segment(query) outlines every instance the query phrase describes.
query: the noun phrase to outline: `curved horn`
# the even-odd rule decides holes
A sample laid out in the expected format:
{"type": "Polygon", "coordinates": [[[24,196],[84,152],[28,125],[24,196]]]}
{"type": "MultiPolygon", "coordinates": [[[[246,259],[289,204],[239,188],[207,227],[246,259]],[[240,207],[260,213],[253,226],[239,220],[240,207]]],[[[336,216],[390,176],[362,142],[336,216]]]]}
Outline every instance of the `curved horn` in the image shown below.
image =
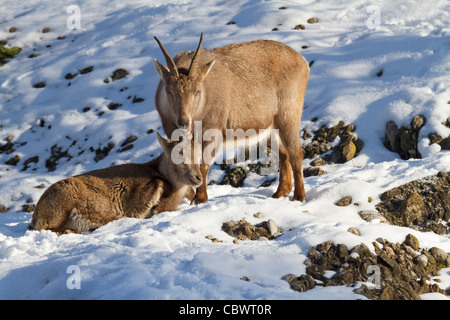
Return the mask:
{"type": "Polygon", "coordinates": [[[178,69],[177,68],[175,63],[166,50],[163,46],[162,44],[156,36],[154,36],[154,37],[158,44],[165,58],[166,62],[172,76],[173,75],[179,77],[178,69]]]}
{"type": "Polygon", "coordinates": [[[199,44],[194,54],[189,70],[189,76],[190,76],[194,75],[197,71],[200,58],[199,52],[200,52],[202,46],[203,38],[203,33],[201,33],[199,44]]]}

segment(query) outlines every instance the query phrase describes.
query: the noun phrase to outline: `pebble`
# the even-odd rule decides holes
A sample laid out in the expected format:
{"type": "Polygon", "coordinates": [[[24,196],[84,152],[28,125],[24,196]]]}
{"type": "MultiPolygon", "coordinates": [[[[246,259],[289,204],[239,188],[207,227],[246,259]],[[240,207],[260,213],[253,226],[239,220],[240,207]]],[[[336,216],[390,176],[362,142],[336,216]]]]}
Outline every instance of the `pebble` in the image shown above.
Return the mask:
{"type": "Polygon", "coordinates": [[[279,230],[274,220],[270,219],[267,222],[267,226],[269,234],[272,236],[277,235],[275,234],[279,233],[279,230]]]}
{"type": "Polygon", "coordinates": [[[360,234],[359,230],[353,227],[349,227],[347,231],[358,236],[360,236],[360,234]]]}
{"type": "Polygon", "coordinates": [[[358,214],[362,219],[366,221],[371,222],[376,219],[378,219],[381,223],[385,223],[389,224],[388,220],[380,213],[378,211],[372,210],[362,210],[364,211],[359,211],[358,214]]]}
{"type": "Polygon", "coordinates": [[[253,217],[260,219],[264,216],[263,215],[261,212],[256,212],[258,213],[255,213],[254,212],[253,217]]]}
{"type": "Polygon", "coordinates": [[[443,250],[437,247],[432,247],[430,250],[431,255],[433,256],[438,264],[441,264],[446,265],[446,262],[448,254],[443,250]]]}

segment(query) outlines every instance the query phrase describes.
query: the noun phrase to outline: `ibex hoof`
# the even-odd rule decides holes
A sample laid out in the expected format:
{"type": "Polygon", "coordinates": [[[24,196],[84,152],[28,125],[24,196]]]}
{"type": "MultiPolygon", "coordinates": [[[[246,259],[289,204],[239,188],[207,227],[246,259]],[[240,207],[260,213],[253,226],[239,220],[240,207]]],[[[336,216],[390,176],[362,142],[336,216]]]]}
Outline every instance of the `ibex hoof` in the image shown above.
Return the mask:
{"type": "Polygon", "coordinates": [[[288,196],[290,192],[290,190],[283,190],[281,191],[277,190],[272,196],[272,198],[278,198],[288,196]]]}
{"type": "Polygon", "coordinates": [[[208,200],[207,196],[206,198],[202,197],[196,197],[192,200],[191,205],[193,204],[196,205],[203,203],[206,203],[208,200]]]}
{"type": "Polygon", "coordinates": [[[302,194],[298,195],[294,194],[293,199],[292,197],[292,201],[298,201],[302,202],[304,201],[306,197],[305,194],[302,194]]]}

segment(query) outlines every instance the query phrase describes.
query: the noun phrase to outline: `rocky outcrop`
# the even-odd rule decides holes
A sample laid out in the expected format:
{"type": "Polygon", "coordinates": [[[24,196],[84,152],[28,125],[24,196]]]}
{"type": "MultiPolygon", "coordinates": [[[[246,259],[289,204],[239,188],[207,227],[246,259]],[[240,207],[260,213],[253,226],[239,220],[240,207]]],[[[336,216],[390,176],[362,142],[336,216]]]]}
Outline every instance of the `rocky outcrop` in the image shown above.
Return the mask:
{"type": "Polygon", "coordinates": [[[408,227],[424,231],[432,231],[439,234],[445,234],[450,233],[450,172],[440,172],[435,176],[428,177],[421,179],[415,180],[385,192],[380,196],[381,202],[376,205],[376,209],[392,224],[408,227]]]}
{"type": "Polygon", "coordinates": [[[440,288],[436,283],[430,284],[430,279],[438,274],[439,270],[450,265],[450,255],[441,249],[434,247],[429,250],[421,249],[417,238],[409,234],[403,243],[391,243],[385,239],[379,238],[373,243],[375,254],[365,244],[361,244],[349,249],[343,244],[338,244],[328,241],[311,248],[308,253],[306,273],[298,277],[292,274],[288,274],[283,277],[294,291],[304,292],[318,286],[356,286],[358,282],[368,282],[353,291],[356,293],[361,294],[372,300],[420,300],[420,294],[435,292],[447,295],[446,291],[440,288]]]}
{"type": "Polygon", "coordinates": [[[418,137],[420,129],[424,126],[426,122],[425,117],[416,114],[413,118],[409,126],[407,127],[401,126],[403,127],[398,128],[394,121],[388,121],[385,128],[385,137],[384,146],[391,151],[398,153],[402,159],[406,160],[412,158],[416,158],[418,159],[422,157],[418,149],[418,137]]]}
{"type": "Polygon", "coordinates": [[[255,225],[253,225],[244,219],[238,221],[234,221],[224,222],[222,226],[222,230],[232,236],[239,240],[254,240],[273,239],[281,234],[281,230],[277,226],[275,222],[271,219],[267,220],[255,225]]]}
{"type": "Polygon", "coordinates": [[[364,145],[363,141],[353,134],[355,130],[355,126],[352,124],[345,125],[343,121],[341,121],[336,125],[329,128],[323,126],[312,134],[308,133],[305,130],[303,134],[303,140],[312,137],[312,141],[303,147],[304,157],[312,159],[319,155],[322,157],[316,159],[312,165],[330,164],[337,163],[344,163],[351,160],[360,152],[364,145]],[[339,141],[333,148],[333,145],[338,137],[339,141]]]}

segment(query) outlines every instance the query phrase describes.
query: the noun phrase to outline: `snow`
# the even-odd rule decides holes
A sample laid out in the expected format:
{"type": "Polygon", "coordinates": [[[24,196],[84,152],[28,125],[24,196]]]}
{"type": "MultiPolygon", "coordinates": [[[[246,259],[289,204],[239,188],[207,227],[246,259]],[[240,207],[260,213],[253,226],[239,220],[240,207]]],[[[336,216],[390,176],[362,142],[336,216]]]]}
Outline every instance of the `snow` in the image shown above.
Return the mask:
{"type": "MultiPolygon", "coordinates": [[[[22,51],[0,69],[0,140],[13,135],[15,153],[0,155],[0,203],[10,209],[0,216],[0,299],[364,299],[347,287],[318,287],[303,293],[293,292],[282,278],[287,273],[305,274],[304,260],[310,247],[328,239],[352,247],[362,242],[373,250],[372,242],[380,236],[392,242],[402,242],[409,232],[417,237],[424,248],[439,247],[450,253],[449,236],[361,220],[358,210],[373,210],[383,191],[415,179],[450,170],[450,153],[428,143],[428,134],[434,132],[446,137],[450,130],[441,124],[450,114],[450,26],[450,2],[442,0],[429,3],[410,1],[264,1],[260,0],[232,1],[206,0],[200,4],[191,0],[151,1],[47,1],[26,0],[3,3],[0,18],[0,39],[9,39],[8,45],[22,47],[22,51]],[[305,179],[306,201],[302,203],[270,198],[279,181],[266,188],[258,187],[266,178],[251,173],[240,189],[215,184],[208,187],[209,201],[195,207],[184,201],[178,211],[162,213],[148,220],[124,219],[110,223],[89,234],[58,236],[51,232],[26,230],[32,215],[21,210],[29,197],[35,204],[44,191],[35,187],[43,183],[45,187],[65,177],[114,164],[147,161],[161,152],[154,133],[148,134],[149,129],[163,133],[153,100],[159,78],[153,67],[152,59],[164,59],[152,36],[157,35],[170,53],[195,49],[200,32],[204,32],[204,47],[209,48],[262,38],[282,41],[301,53],[312,66],[305,100],[302,127],[313,130],[342,121],[356,125],[355,133],[366,143],[360,155],[348,163],[323,167],[329,174],[305,179]],[[427,122],[420,132],[419,147],[424,159],[404,161],[383,146],[385,123],[393,119],[398,126],[407,125],[415,114],[425,115],[427,122]],[[272,218],[283,231],[283,235],[272,241],[241,241],[237,245],[221,228],[223,222],[243,218],[254,224],[272,218]],[[69,152],[73,159],[60,158],[55,171],[48,172],[44,164],[54,144],[69,152]],[[68,5],[79,5],[81,29],[67,29],[68,5]],[[97,162],[89,148],[103,148],[111,141],[116,145],[106,158],[97,162]],[[132,134],[138,137],[132,150],[118,153],[119,145],[132,134]],[[116,81],[103,82],[118,68],[125,68],[130,75],[116,81]],[[359,206],[337,207],[333,203],[349,194],[359,206]],[[91,65],[94,71],[66,80],[66,73],[75,73],[91,65]],[[24,160],[39,155],[39,162],[22,171],[24,160]],[[3,163],[16,154],[22,158],[16,167],[3,163]],[[78,270],[80,289],[69,288],[78,270]],[[106,108],[110,102],[123,104],[116,111],[106,108]],[[46,88],[36,89],[31,86],[45,80],[46,88]],[[348,227],[358,228],[361,237],[348,232],[348,227]],[[307,24],[309,17],[318,17],[318,24],[307,24]],[[134,96],[146,99],[140,103],[131,103],[134,96]],[[219,238],[219,244],[206,239],[208,235],[219,238]],[[304,24],[307,30],[293,30],[297,24],[304,24]],[[14,33],[7,32],[13,25],[19,30],[14,33]],[[50,33],[41,33],[43,27],[50,27],[50,33]],[[263,214],[262,220],[252,215],[258,212],[263,214]],[[33,52],[40,56],[28,58],[33,52]]],[[[450,287],[450,269],[442,269],[439,286],[444,289],[450,287]]],[[[223,172],[213,165],[210,180],[219,180],[223,172]]],[[[444,299],[444,295],[428,294],[423,299],[444,299]]]]}

